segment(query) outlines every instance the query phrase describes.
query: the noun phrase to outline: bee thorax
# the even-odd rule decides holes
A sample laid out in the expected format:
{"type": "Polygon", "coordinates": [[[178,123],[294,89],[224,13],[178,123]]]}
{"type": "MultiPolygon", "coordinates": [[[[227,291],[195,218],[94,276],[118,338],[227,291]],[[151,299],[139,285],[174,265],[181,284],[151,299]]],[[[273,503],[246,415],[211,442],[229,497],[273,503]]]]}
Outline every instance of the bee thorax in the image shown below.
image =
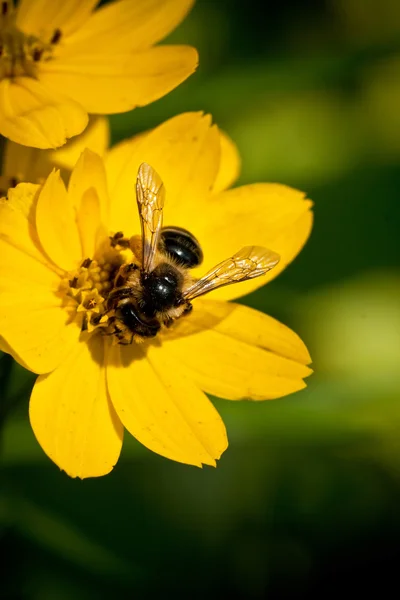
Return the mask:
{"type": "Polygon", "coordinates": [[[142,280],[143,291],[142,295],[141,308],[142,312],[149,317],[178,305],[181,301],[181,290],[183,279],[181,272],[167,262],[162,262],[150,273],[143,275],[142,280]]]}

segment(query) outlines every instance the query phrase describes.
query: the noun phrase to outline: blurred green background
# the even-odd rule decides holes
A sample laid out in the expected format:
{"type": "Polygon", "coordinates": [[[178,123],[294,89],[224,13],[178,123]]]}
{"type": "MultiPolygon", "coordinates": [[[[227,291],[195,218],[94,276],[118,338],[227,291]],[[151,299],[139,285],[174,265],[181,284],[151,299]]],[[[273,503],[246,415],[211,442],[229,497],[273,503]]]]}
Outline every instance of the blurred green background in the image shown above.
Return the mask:
{"type": "Polygon", "coordinates": [[[315,371],[306,390],[284,399],[263,403],[214,401],[227,426],[231,445],[216,469],[198,469],[170,462],[148,451],[127,435],[121,460],[109,477],[84,481],[72,480],[50,463],[34,439],[27,418],[28,397],[34,378],[3,357],[0,362],[0,375],[8,393],[2,399],[0,526],[3,554],[0,598],[33,600],[182,597],[187,598],[293,598],[364,594],[395,581],[400,547],[400,404],[400,3],[396,0],[321,0],[264,2],[264,8],[239,0],[199,0],[189,17],[168,40],[196,45],[200,53],[200,70],[170,95],[148,107],[111,118],[114,142],[187,110],[207,110],[238,144],[244,162],[240,182],[277,181],[305,190],[315,203],[315,226],[310,241],[295,262],[275,281],[242,301],[272,315],[295,329],[310,347],[315,371]]]}

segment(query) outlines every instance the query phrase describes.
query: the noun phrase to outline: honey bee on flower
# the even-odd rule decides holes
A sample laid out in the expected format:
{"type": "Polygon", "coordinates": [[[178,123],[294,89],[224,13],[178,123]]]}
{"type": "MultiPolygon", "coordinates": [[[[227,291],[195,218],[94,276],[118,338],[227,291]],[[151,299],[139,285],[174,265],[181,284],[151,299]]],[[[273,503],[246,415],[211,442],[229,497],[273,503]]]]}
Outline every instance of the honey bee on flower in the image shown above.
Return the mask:
{"type": "Polygon", "coordinates": [[[124,428],[154,452],[182,463],[214,465],[228,444],[224,424],[205,393],[232,400],[277,398],[304,388],[310,360],[306,347],[294,332],[267,315],[230,301],[260,286],[280,272],[301,251],[312,225],[311,203],[299,191],[277,184],[257,184],[228,189],[239,173],[238,154],[232,142],[202,113],[185,113],[166,122],[155,129],[123,143],[105,153],[104,161],[94,152],[85,150],[70,174],[67,188],[57,170],[50,173],[41,185],[22,183],[8,190],[7,199],[0,200],[0,332],[3,348],[25,367],[39,374],[30,399],[30,420],[37,439],[49,457],[71,476],[84,478],[109,473],[119,458],[124,428]],[[156,270],[164,262],[180,274],[173,280],[156,270]],[[138,173],[138,203],[134,198],[138,173]],[[244,279],[232,285],[219,285],[237,279],[244,279]],[[193,310],[183,314],[193,298],[193,310]],[[169,307],[154,305],[161,298],[169,307]],[[168,198],[163,206],[163,188],[168,198]],[[149,277],[153,282],[144,292],[149,277]]]}
{"type": "Polygon", "coordinates": [[[137,107],[146,105],[167,94],[194,72],[198,61],[196,49],[186,46],[155,46],[182,21],[192,6],[193,0],[116,0],[96,9],[99,0],[21,0],[15,7],[13,0],[2,0],[0,4],[0,135],[10,139],[17,143],[43,149],[60,147],[70,138],[81,133],[88,123],[88,114],[111,114],[125,112],[137,107]]]}
{"type": "MultiPolygon", "coordinates": [[[[107,314],[112,310],[113,316],[107,319],[107,325],[112,325],[112,331],[120,343],[129,343],[155,337],[163,326],[170,327],[175,320],[191,312],[193,299],[223,286],[257,277],[266,273],[279,262],[279,256],[265,248],[252,246],[244,248],[215,267],[200,279],[193,281],[189,274],[189,269],[200,265],[202,261],[202,251],[199,243],[193,235],[185,229],[174,227],[162,228],[163,213],[165,190],[161,179],[151,166],[144,163],[139,168],[137,180],[137,197],[142,233],[138,248],[135,237],[130,241],[123,238],[122,231],[112,237],[112,243],[116,246],[130,246],[137,261],[123,264],[118,270],[114,284],[107,298],[107,314]]],[[[101,322],[101,314],[95,320],[101,322]]]]}

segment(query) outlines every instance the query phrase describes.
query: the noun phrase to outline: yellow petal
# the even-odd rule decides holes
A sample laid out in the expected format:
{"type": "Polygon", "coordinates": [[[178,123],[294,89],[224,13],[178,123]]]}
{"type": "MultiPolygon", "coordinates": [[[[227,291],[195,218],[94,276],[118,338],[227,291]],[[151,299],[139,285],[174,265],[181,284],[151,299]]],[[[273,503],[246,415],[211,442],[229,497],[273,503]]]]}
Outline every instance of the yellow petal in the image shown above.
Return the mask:
{"type": "Polygon", "coordinates": [[[34,282],[32,277],[27,276],[26,281],[19,287],[14,287],[9,291],[0,293],[0,334],[11,347],[16,360],[20,357],[22,365],[36,373],[48,373],[55,369],[69,354],[78,342],[80,331],[75,322],[68,323],[68,316],[66,312],[61,306],[61,302],[51,290],[43,290],[34,282]]]}
{"type": "Polygon", "coordinates": [[[96,152],[101,158],[109,147],[110,131],[107,117],[93,116],[89,118],[89,125],[82,134],[71,139],[61,148],[57,150],[40,151],[36,148],[21,145],[7,140],[5,144],[3,169],[2,173],[9,186],[14,178],[20,181],[28,181],[36,183],[43,183],[55,165],[66,172],[60,171],[66,181],[69,175],[85,148],[96,152]]]}
{"type": "Polygon", "coordinates": [[[52,266],[43,252],[36,231],[34,217],[40,188],[36,185],[23,183],[8,191],[8,199],[0,199],[0,240],[2,248],[0,266],[3,279],[6,285],[14,280],[19,281],[23,278],[26,271],[33,274],[35,281],[48,287],[54,280],[57,268],[52,266]]]}
{"type": "Polygon", "coordinates": [[[144,106],[162,97],[183,82],[196,68],[198,60],[196,49],[186,46],[158,46],[139,53],[110,54],[106,51],[74,56],[46,62],[41,65],[40,80],[53,90],[66,89],[70,97],[80,103],[88,112],[96,114],[110,114],[128,111],[138,106],[144,106]]]}
{"type": "Polygon", "coordinates": [[[44,250],[50,259],[57,265],[67,271],[76,269],[82,259],[82,250],[73,207],[71,199],[68,195],[59,172],[53,171],[47,179],[40,193],[36,209],[36,224],[39,237],[44,250]]]}
{"type": "Polygon", "coordinates": [[[212,292],[213,298],[224,299],[237,298],[254,290],[276,277],[298,254],[307,240],[311,231],[313,216],[310,210],[312,203],[298,190],[283,185],[266,183],[242,186],[210,197],[199,210],[197,217],[193,214],[193,226],[186,224],[202,245],[205,259],[203,264],[193,272],[195,277],[200,277],[217,263],[231,256],[242,247],[249,245],[260,245],[277,252],[281,258],[279,264],[264,276],[242,283],[230,285],[212,292]]]}
{"type": "Polygon", "coordinates": [[[111,203],[111,226],[114,231],[121,229],[125,232],[127,224],[135,225],[133,233],[140,231],[134,192],[136,174],[140,163],[147,162],[153,166],[163,179],[167,195],[164,213],[164,225],[176,225],[189,228],[195,217],[193,209],[208,193],[215,179],[219,163],[220,153],[219,133],[216,127],[211,125],[211,118],[200,113],[184,113],[167,121],[150,132],[136,137],[113,148],[107,155],[106,163],[111,203]]]}
{"type": "Polygon", "coordinates": [[[121,51],[128,49],[133,50],[146,49],[168,35],[182,21],[193,5],[193,0],[121,0],[104,6],[95,12],[87,23],[68,40],[70,48],[66,48],[65,52],[84,53],[90,52],[95,46],[106,47],[110,53],[121,51]]]}
{"type": "Polygon", "coordinates": [[[26,77],[19,77],[12,80],[4,79],[0,82],[0,134],[20,144],[43,149],[55,148],[63,145],[67,139],[82,132],[87,125],[88,117],[86,111],[77,103],[63,96],[56,90],[51,91],[36,80],[26,77]]]}
{"type": "Polygon", "coordinates": [[[75,325],[67,325],[67,315],[61,307],[61,300],[55,295],[60,283],[60,277],[42,251],[34,228],[34,216],[38,187],[30,184],[21,184],[9,192],[8,200],[0,200],[0,334],[9,345],[14,358],[28,369],[38,373],[48,372],[55,368],[68,353],[78,338],[79,330],[75,325]]]}
{"type": "Polygon", "coordinates": [[[77,162],[84,149],[86,148],[103,157],[110,143],[110,131],[108,118],[100,116],[91,116],[87,127],[83,133],[69,141],[61,148],[57,150],[48,152],[49,160],[58,167],[71,171],[77,162]]]}
{"type": "Polygon", "coordinates": [[[235,144],[228,135],[221,131],[220,132],[220,141],[221,151],[219,168],[216,179],[212,188],[213,193],[217,193],[229,188],[237,179],[240,173],[241,162],[239,152],[235,144]]]}
{"type": "Polygon", "coordinates": [[[194,308],[188,317],[177,321],[172,329],[165,330],[164,337],[168,340],[196,334],[206,330],[212,329],[224,335],[257,347],[266,349],[278,355],[292,360],[298,363],[306,365],[312,361],[305,344],[295,332],[275,319],[261,312],[243,305],[211,299],[207,296],[193,301],[194,308]]]}
{"type": "Polygon", "coordinates": [[[13,357],[15,361],[26,369],[29,370],[29,368],[22,360],[6,341],[5,342],[4,338],[0,337],[0,348],[1,352],[8,354],[9,354],[13,357]]]}
{"type": "MultiPolygon", "coordinates": [[[[90,190],[96,194],[99,212],[97,226],[101,223],[108,223],[109,201],[108,196],[106,174],[103,160],[95,153],[87,149],[82,152],[82,153],[77,163],[72,172],[68,187],[68,193],[70,200],[77,211],[81,212],[82,209],[81,205],[86,193],[90,190]]],[[[85,203],[85,211],[89,208],[86,198],[85,203]]],[[[90,219],[90,213],[87,218],[90,219]]]]}
{"type": "Polygon", "coordinates": [[[103,343],[101,338],[96,336],[88,343],[80,343],[76,351],[57,369],[49,375],[39,377],[34,387],[30,402],[30,421],[37,440],[49,457],[70,476],[83,478],[101,476],[111,471],[118,459],[122,445],[123,429],[109,400],[106,387],[103,359],[103,343]]]}
{"type": "Polygon", "coordinates": [[[101,232],[101,215],[99,198],[94,188],[89,188],[82,195],[79,207],[77,210],[77,223],[80,233],[82,248],[82,255],[89,258],[94,256],[99,240],[101,232]]]}
{"type": "Polygon", "coordinates": [[[107,381],[111,398],[118,415],[126,428],[144,445],[156,453],[179,462],[200,466],[204,464],[215,465],[215,459],[218,459],[227,446],[225,427],[214,407],[204,394],[195,386],[185,371],[168,356],[162,349],[152,346],[145,347],[134,344],[130,346],[115,346],[111,347],[107,368],[107,381]]]}
{"type": "Polygon", "coordinates": [[[11,183],[14,178],[18,181],[28,181],[34,183],[43,183],[43,180],[48,176],[52,169],[52,165],[47,151],[39,151],[35,148],[21,145],[7,140],[4,147],[3,174],[11,183]]]}
{"type": "MultiPolygon", "coordinates": [[[[210,305],[211,309],[204,310],[196,304],[192,314],[188,316],[188,333],[180,336],[178,326],[176,334],[169,337],[167,333],[163,339],[163,346],[167,354],[175,359],[176,364],[183,366],[198,386],[206,392],[220,397],[235,400],[246,398],[256,400],[273,399],[287,395],[305,387],[304,380],[312,371],[303,364],[309,360],[307,351],[296,335],[285,328],[280,329],[280,324],[260,313],[258,317],[251,311],[242,307],[232,309],[210,305]],[[199,329],[197,333],[190,333],[190,322],[193,315],[195,324],[199,329]],[[221,318],[224,311],[228,314],[225,320],[221,318]],[[296,359],[286,358],[287,354],[296,359]],[[216,314],[209,315],[216,309],[216,314]]],[[[202,307],[207,306],[205,300],[202,307]]]]}
{"type": "Polygon", "coordinates": [[[62,2],[53,0],[21,0],[18,6],[16,24],[18,28],[28,34],[33,34],[41,38],[46,41],[50,40],[56,29],[62,30],[62,39],[73,32],[84,24],[99,1],[100,0],[63,0],[62,2]]]}

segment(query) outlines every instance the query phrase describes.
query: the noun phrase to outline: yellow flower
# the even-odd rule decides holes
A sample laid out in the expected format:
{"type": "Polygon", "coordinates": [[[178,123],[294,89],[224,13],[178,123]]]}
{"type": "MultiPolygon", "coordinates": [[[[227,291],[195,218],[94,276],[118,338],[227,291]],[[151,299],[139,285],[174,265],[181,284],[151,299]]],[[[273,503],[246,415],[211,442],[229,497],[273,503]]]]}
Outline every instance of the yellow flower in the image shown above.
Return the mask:
{"type": "Polygon", "coordinates": [[[15,10],[12,0],[0,2],[0,134],[18,143],[43,149],[60,147],[71,137],[81,133],[87,125],[88,114],[110,114],[123,112],[151,103],[169,92],[193,73],[197,65],[197,51],[189,46],[153,46],[180,23],[191,7],[194,0],[119,0],[95,10],[98,0],[21,0],[15,10]]]}
{"type": "Polygon", "coordinates": [[[88,477],[109,473],[119,458],[124,427],[145,446],[170,459],[193,465],[214,464],[228,445],[224,424],[204,392],[235,401],[244,398],[260,400],[277,398],[304,388],[310,360],[306,347],[295,333],[269,316],[239,304],[226,302],[254,290],[276,276],[298,253],[309,236],[312,223],[311,203],[301,192],[282,185],[261,183],[227,190],[238,175],[239,161],[235,145],[200,113],[184,113],[141,135],[120,144],[107,153],[104,160],[90,150],[83,152],[70,177],[67,190],[57,170],[50,173],[43,186],[21,183],[0,204],[0,332],[4,348],[28,369],[39,374],[30,400],[30,419],[35,435],[48,456],[71,476],[88,477]],[[129,237],[141,231],[134,192],[137,167],[144,161],[152,165],[164,180],[167,197],[164,210],[164,225],[187,228],[201,243],[205,262],[193,271],[196,278],[247,244],[270,247],[282,256],[279,265],[265,276],[222,288],[195,300],[193,311],[147,342],[119,345],[114,335],[101,335],[107,320],[104,309],[118,264],[132,261],[132,251],[109,240],[119,231],[129,237]]]}
{"type": "Polygon", "coordinates": [[[84,149],[89,149],[94,151],[103,158],[109,146],[110,134],[108,119],[102,116],[91,116],[88,125],[82,134],[68,141],[62,148],[55,150],[39,150],[35,148],[18,144],[6,139],[3,149],[0,176],[0,197],[6,195],[9,188],[14,187],[19,183],[28,181],[43,184],[45,180],[54,166],[59,167],[65,181],[67,181],[71,170],[76,163],[84,149]]]}

